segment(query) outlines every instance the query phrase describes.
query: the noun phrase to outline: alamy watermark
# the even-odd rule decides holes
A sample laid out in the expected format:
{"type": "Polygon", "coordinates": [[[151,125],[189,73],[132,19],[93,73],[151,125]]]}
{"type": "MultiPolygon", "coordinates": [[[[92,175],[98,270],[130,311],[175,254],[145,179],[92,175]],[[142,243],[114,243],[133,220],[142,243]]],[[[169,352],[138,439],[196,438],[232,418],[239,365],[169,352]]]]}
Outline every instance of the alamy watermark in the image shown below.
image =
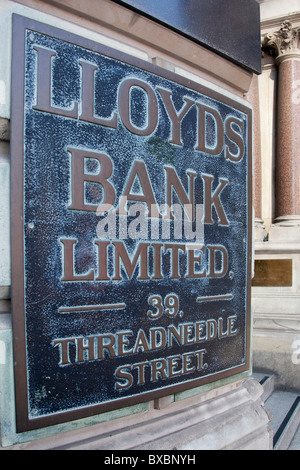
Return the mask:
{"type": "Polygon", "coordinates": [[[117,209],[109,204],[101,204],[98,208],[96,213],[100,218],[96,228],[97,237],[101,239],[131,239],[136,240],[140,239],[163,240],[180,240],[184,239],[190,242],[204,243],[203,204],[197,204],[194,206],[190,204],[173,204],[170,206],[166,204],[157,205],[151,203],[150,214],[148,204],[138,203],[129,204],[126,198],[120,197],[120,202],[117,209]]]}
{"type": "Polygon", "coordinates": [[[292,349],[292,363],[296,365],[299,365],[300,363],[300,336],[299,339],[294,340],[291,347],[292,349]]]}

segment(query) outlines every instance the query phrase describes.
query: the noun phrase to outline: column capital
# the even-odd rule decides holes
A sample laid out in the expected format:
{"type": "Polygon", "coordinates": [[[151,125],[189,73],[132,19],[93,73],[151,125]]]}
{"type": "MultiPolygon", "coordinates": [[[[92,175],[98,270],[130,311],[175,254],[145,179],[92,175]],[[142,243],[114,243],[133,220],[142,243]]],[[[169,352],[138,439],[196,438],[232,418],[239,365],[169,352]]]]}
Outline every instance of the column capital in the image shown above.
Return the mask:
{"type": "Polygon", "coordinates": [[[293,28],[292,23],[287,20],[282,22],[279,30],[265,35],[262,41],[262,49],[269,49],[272,55],[276,57],[276,62],[279,63],[283,59],[289,57],[300,58],[300,27],[293,28]]]}

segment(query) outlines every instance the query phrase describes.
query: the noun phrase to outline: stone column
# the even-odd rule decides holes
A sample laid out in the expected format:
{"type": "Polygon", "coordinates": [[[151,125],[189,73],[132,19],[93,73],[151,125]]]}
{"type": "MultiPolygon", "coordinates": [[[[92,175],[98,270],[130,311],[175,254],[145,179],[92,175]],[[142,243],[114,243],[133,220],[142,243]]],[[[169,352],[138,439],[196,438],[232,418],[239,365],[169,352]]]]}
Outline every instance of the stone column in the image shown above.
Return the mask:
{"type": "Polygon", "coordinates": [[[277,136],[276,135],[277,144],[276,165],[275,172],[276,176],[275,199],[275,225],[282,227],[292,227],[300,229],[300,99],[298,90],[300,89],[300,28],[293,28],[289,21],[284,21],[281,25],[280,30],[271,34],[266,35],[263,42],[263,47],[269,48],[275,57],[275,62],[278,67],[277,136]]]}

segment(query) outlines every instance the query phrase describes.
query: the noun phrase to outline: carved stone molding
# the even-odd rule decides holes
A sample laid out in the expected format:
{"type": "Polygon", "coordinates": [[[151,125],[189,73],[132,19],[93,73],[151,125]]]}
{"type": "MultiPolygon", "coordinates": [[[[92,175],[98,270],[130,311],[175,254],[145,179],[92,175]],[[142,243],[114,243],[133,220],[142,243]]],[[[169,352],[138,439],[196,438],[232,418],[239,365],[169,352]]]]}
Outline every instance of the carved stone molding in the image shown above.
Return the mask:
{"type": "Polygon", "coordinates": [[[293,28],[292,23],[287,20],[282,22],[279,31],[275,31],[274,33],[269,33],[265,35],[262,41],[262,48],[267,50],[277,59],[282,56],[289,55],[300,54],[300,27],[293,28]]]}

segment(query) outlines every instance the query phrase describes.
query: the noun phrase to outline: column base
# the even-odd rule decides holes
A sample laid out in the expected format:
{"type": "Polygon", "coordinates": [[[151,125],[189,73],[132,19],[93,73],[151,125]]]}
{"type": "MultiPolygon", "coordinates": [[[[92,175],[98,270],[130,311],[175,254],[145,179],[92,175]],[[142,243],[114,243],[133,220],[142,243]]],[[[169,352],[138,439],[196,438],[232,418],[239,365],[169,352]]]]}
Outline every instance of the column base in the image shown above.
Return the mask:
{"type": "Polygon", "coordinates": [[[255,218],[254,225],[254,234],[255,242],[257,242],[264,241],[264,240],[266,236],[266,232],[263,220],[259,218],[255,218]]]}
{"type": "Polygon", "coordinates": [[[269,241],[284,242],[291,242],[295,241],[299,242],[300,238],[300,216],[296,215],[288,215],[284,216],[281,216],[275,219],[274,224],[271,225],[269,232],[269,241]]]}

